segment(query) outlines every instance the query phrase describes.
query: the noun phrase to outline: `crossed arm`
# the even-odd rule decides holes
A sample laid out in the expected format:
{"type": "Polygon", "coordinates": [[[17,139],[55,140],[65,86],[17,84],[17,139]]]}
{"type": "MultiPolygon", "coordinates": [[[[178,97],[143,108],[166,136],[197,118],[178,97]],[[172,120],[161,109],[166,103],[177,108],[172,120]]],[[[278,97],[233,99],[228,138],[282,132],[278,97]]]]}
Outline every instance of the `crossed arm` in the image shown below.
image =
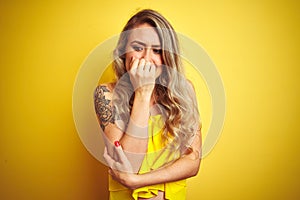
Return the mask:
{"type": "MultiPolygon", "coordinates": [[[[174,162],[159,169],[143,174],[137,174],[144,157],[138,155],[144,155],[147,151],[147,147],[148,139],[135,138],[122,132],[114,123],[113,119],[104,119],[100,111],[104,109],[100,106],[104,106],[98,102],[105,101],[106,103],[106,109],[112,109],[111,101],[111,90],[107,85],[103,85],[99,88],[103,91],[97,95],[99,99],[95,98],[95,107],[99,122],[106,136],[112,145],[114,141],[120,141],[121,146],[117,147],[114,147],[114,156],[106,150],[104,156],[110,168],[109,172],[115,180],[130,189],[134,189],[150,185],[175,181],[188,178],[196,175],[198,172],[201,160],[201,132],[199,128],[194,139],[191,145],[191,151],[182,156],[174,162]],[[136,153],[134,158],[125,154],[124,152],[129,152],[136,153]],[[133,168],[134,169],[130,169],[130,163],[133,168]],[[127,173],[131,171],[134,173],[127,173]]],[[[146,126],[148,122],[148,114],[147,109],[149,109],[149,102],[145,101],[141,101],[141,99],[137,99],[133,105],[131,116],[140,126],[146,126]]]]}
{"type": "MultiPolygon", "coordinates": [[[[112,169],[109,170],[109,174],[117,181],[125,186],[130,189],[135,189],[146,186],[163,183],[176,181],[188,178],[197,175],[200,166],[201,158],[201,135],[200,130],[196,136],[192,145],[192,152],[181,157],[174,162],[168,165],[156,170],[154,170],[144,174],[138,174],[126,173],[118,170],[112,169]]],[[[120,163],[127,163],[126,158],[120,147],[118,151],[121,159],[120,163]]],[[[109,162],[114,162],[108,155],[104,155],[109,162]]]]}

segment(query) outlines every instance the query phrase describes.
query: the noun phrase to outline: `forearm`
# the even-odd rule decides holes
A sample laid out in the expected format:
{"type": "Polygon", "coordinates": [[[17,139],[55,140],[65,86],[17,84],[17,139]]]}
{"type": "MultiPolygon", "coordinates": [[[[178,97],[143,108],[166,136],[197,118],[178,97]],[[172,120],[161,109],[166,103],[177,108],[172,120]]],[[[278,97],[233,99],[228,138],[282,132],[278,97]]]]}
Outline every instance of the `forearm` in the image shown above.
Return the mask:
{"type": "Polygon", "coordinates": [[[169,165],[159,169],[143,174],[137,175],[134,181],[134,183],[132,183],[133,188],[138,188],[150,185],[176,181],[188,178],[197,175],[199,168],[201,160],[198,154],[199,153],[195,151],[188,155],[180,158],[173,163],[169,165]]]}
{"type": "Polygon", "coordinates": [[[136,93],[131,112],[129,124],[125,134],[123,134],[122,139],[121,137],[120,142],[124,150],[128,152],[135,153],[146,153],[147,151],[148,137],[148,129],[149,111],[150,97],[139,93],[136,93]]]}
{"type": "Polygon", "coordinates": [[[196,134],[193,140],[191,147],[185,154],[178,159],[172,163],[159,169],[143,174],[135,175],[127,184],[131,188],[137,188],[146,186],[151,185],[163,183],[176,181],[188,178],[197,175],[200,166],[202,154],[202,143],[200,127],[196,134]]]}
{"type": "Polygon", "coordinates": [[[126,132],[121,136],[120,143],[125,153],[133,168],[134,173],[137,173],[144,159],[144,155],[146,154],[148,146],[148,128],[149,112],[150,96],[144,95],[139,94],[141,93],[136,93],[131,112],[130,120],[126,132]]]}

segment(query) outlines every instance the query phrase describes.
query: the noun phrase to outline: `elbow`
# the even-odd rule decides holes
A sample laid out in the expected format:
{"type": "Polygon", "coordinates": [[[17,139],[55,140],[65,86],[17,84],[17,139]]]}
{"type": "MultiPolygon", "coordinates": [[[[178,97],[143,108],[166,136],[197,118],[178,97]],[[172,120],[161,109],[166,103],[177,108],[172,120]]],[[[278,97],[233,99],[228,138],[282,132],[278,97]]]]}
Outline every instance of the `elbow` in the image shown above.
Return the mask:
{"type": "Polygon", "coordinates": [[[193,167],[191,168],[190,177],[192,177],[197,176],[198,172],[199,172],[201,160],[199,159],[194,161],[196,162],[194,164],[193,162],[193,167]]]}
{"type": "Polygon", "coordinates": [[[189,172],[189,176],[192,177],[196,176],[198,173],[200,168],[201,160],[201,156],[200,158],[197,154],[196,156],[194,151],[193,153],[192,153],[188,155],[189,159],[188,161],[189,163],[190,168],[189,172]]]}
{"type": "Polygon", "coordinates": [[[200,165],[197,166],[196,166],[192,169],[191,173],[191,177],[193,177],[197,175],[199,171],[200,167],[200,165]]]}

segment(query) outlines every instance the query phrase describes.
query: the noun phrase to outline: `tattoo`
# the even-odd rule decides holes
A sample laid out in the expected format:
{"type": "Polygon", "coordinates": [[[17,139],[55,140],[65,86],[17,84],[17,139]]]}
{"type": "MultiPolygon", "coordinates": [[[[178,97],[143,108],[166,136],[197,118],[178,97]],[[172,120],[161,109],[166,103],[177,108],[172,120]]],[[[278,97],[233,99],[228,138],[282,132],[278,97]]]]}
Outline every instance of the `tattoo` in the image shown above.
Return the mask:
{"type": "Polygon", "coordinates": [[[110,105],[111,100],[105,98],[105,92],[110,92],[110,90],[105,86],[98,86],[95,91],[94,96],[94,100],[95,110],[100,123],[100,125],[103,131],[104,131],[106,126],[110,124],[108,123],[113,123],[114,125],[114,110],[112,105],[110,105]]]}

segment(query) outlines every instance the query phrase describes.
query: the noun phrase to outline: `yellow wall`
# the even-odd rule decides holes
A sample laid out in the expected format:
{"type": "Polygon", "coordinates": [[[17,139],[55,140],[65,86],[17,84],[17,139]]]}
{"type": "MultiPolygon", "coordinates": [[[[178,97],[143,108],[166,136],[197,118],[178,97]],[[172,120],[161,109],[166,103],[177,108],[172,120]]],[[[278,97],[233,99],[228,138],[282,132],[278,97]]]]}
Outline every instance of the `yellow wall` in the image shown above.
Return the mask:
{"type": "MultiPolygon", "coordinates": [[[[200,172],[197,177],[189,179],[188,200],[241,199],[293,199],[300,198],[299,187],[300,164],[299,157],[299,88],[297,81],[299,74],[299,25],[300,15],[297,1],[228,1],[154,0],[69,1],[0,1],[0,85],[1,89],[0,108],[1,117],[0,136],[0,199],[6,200],[17,199],[71,199],[78,199],[94,200],[107,198],[107,178],[106,168],[89,154],[81,142],[76,132],[72,116],[72,91],[76,75],[84,59],[94,47],[114,34],[118,34],[128,18],[139,8],[152,8],[158,10],[169,19],[177,31],[189,36],[203,46],[216,64],[224,82],[227,100],[226,119],[221,137],[215,148],[203,161],[200,172]]],[[[210,110],[204,107],[202,112],[210,110]]]]}

